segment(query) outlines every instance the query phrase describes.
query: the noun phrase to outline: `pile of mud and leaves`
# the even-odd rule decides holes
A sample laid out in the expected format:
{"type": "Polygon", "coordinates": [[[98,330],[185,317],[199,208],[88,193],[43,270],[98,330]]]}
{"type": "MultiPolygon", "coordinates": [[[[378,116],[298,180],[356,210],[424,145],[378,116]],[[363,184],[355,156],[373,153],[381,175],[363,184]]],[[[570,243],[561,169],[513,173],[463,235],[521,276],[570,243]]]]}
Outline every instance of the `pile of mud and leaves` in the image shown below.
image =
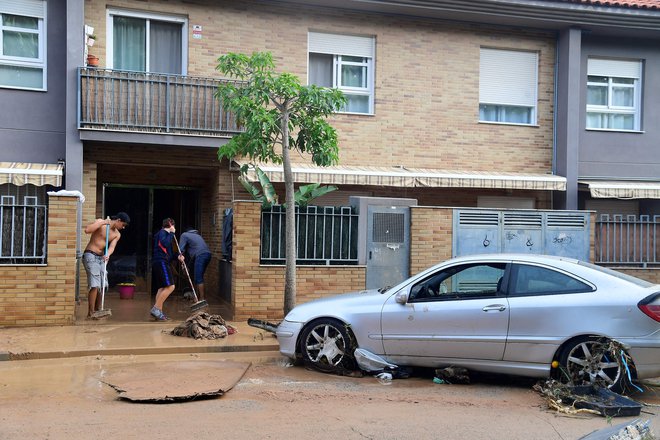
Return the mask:
{"type": "Polygon", "coordinates": [[[235,328],[225,322],[225,320],[219,315],[214,315],[204,312],[200,312],[192,315],[179,325],[169,333],[176,336],[190,337],[196,339],[219,339],[238,332],[235,328]]]}

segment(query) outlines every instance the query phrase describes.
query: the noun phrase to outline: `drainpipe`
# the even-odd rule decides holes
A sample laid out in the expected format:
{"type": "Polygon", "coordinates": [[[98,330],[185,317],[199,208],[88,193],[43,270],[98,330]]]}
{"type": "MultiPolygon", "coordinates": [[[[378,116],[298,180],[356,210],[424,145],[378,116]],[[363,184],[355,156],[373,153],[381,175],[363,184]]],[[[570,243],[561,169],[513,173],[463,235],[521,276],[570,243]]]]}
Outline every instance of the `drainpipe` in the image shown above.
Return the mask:
{"type": "MultiPolygon", "coordinates": [[[[553,112],[552,143],[552,174],[557,176],[557,119],[558,97],[558,79],[559,57],[559,40],[560,36],[558,32],[556,34],[555,57],[554,69],[553,100],[553,112]]],[[[550,209],[554,211],[554,190],[551,194],[551,201],[550,209]]]]}

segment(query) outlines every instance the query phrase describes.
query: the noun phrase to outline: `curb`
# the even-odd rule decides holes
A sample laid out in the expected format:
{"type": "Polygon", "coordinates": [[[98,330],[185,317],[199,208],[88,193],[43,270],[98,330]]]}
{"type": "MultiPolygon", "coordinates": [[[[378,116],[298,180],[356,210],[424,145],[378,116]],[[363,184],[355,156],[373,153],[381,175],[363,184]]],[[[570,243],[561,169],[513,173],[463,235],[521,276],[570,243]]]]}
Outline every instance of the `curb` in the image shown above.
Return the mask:
{"type": "Polygon", "coordinates": [[[279,352],[279,345],[273,345],[247,346],[222,346],[186,347],[151,347],[90,350],[58,351],[48,352],[26,352],[20,353],[4,352],[0,352],[0,361],[50,359],[72,358],[76,357],[95,356],[134,355],[180,354],[205,353],[240,353],[279,352]]]}

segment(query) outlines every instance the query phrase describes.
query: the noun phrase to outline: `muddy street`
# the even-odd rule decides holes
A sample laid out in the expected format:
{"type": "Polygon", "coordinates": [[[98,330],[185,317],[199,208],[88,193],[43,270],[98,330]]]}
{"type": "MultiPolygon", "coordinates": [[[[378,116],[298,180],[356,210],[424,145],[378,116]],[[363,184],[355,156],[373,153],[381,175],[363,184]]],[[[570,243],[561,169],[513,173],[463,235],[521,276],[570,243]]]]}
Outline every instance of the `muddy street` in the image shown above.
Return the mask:
{"type": "MultiPolygon", "coordinates": [[[[384,384],[373,377],[353,378],[333,376],[291,366],[275,353],[85,357],[77,358],[0,362],[0,439],[41,439],[134,438],[191,439],[209,438],[232,439],[446,439],[577,439],[591,432],[608,426],[608,419],[597,416],[563,416],[548,410],[544,400],[531,389],[535,381],[490,376],[476,377],[470,385],[434,384],[430,376],[421,375],[384,384]],[[221,397],[184,403],[162,404],[133,403],[117,399],[117,391],[102,382],[116,368],[128,369],[141,363],[168,365],[179,362],[192,366],[208,366],[208,362],[223,360],[248,361],[252,363],[235,387],[221,397]]],[[[656,434],[660,426],[660,394],[657,389],[649,389],[643,399],[656,405],[643,408],[642,418],[651,419],[656,434]]],[[[617,424],[632,418],[614,418],[610,423],[617,424]]]]}

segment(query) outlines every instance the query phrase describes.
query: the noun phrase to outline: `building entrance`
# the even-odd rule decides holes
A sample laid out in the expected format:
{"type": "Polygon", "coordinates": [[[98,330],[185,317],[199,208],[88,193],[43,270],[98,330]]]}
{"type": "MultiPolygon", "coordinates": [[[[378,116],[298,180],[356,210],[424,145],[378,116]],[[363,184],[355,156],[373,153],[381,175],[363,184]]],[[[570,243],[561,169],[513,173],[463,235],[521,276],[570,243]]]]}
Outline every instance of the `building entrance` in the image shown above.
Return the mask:
{"type": "Polygon", "coordinates": [[[129,227],[122,231],[122,236],[108,264],[108,278],[110,288],[121,283],[131,282],[136,284],[136,291],[155,293],[152,280],[151,265],[153,236],[162,226],[162,219],[169,217],[175,219],[178,238],[186,225],[199,226],[199,190],[185,187],[145,186],[108,184],[103,184],[103,216],[109,216],[121,211],[127,212],[131,219],[129,227]]]}

